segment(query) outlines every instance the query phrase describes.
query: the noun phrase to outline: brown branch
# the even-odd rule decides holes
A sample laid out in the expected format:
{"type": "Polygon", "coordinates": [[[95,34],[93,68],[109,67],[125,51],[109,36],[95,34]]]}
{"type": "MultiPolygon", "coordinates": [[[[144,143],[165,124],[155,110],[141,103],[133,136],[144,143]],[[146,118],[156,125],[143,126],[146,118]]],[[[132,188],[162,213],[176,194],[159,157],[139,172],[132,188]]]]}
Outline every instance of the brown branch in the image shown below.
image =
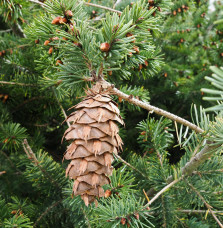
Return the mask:
{"type": "Polygon", "coordinates": [[[166,186],[153,197],[148,203],[144,206],[145,208],[149,206],[156,200],[165,192],[171,187],[177,183],[184,178],[182,177],[173,181],[169,184],[166,186]]]}
{"type": "Polygon", "coordinates": [[[6,171],[0,171],[0,176],[6,173],[6,171]]]}
{"type": "Polygon", "coordinates": [[[23,86],[30,87],[36,87],[39,86],[34,84],[30,84],[20,83],[14,82],[0,81],[0,84],[13,85],[23,86]]]}
{"type": "Polygon", "coordinates": [[[33,226],[33,227],[37,227],[36,226],[39,222],[50,210],[58,205],[62,200],[61,198],[60,200],[53,204],[44,211],[36,221],[33,226]]]}
{"type": "Polygon", "coordinates": [[[28,1],[41,5],[43,7],[47,5],[45,4],[44,3],[37,0],[28,0],[28,1]]]}
{"type": "Polygon", "coordinates": [[[63,107],[59,101],[57,97],[57,95],[54,88],[52,88],[54,95],[59,106],[62,111],[63,114],[65,118],[66,122],[69,128],[71,125],[70,124],[67,120],[67,116],[65,110],[64,111],[63,107]]]}
{"type": "MultiPolygon", "coordinates": [[[[190,159],[191,160],[187,162],[184,167],[181,168],[181,172],[183,176],[191,175],[195,170],[211,156],[216,150],[219,146],[213,145],[209,145],[207,144],[202,150],[190,159]]],[[[147,194],[150,196],[154,195],[156,192],[154,188],[152,188],[148,190],[147,194]]],[[[169,176],[167,179],[167,183],[170,183],[172,180],[173,182],[173,176],[169,176]]]]}
{"type": "MultiPolygon", "coordinates": [[[[149,103],[141,101],[124,93],[116,88],[112,88],[111,91],[112,92],[119,97],[129,102],[130,103],[140,107],[149,111],[155,112],[156,114],[160,115],[177,122],[183,124],[183,125],[188,127],[198,133],[203,133],[204,131],[200,128],[192,123],[178,116],[166,111],[151,105],[149,103]]],[[[112,85],[108,83],[108,85],[112,86],[112,85]]]]}
{"type": "Polygon", "coordinates": [[[212,210],[213,207],[206,202],[204,198],[196,188],[191,184],[187,181],[185,179],[185,181],[190,187],[199,197],[203,202],[212,215],[213,217],[221,228],[223,228],[223,225],[222,224],[215,214],[212,210]]]}
{"type": "MultiPolygon", "coordinates": [[[[205,210],[182,210],[178,209],[180,210],[176,210],[176,212],[187,213],[191,214],[192,213],[207,213],[207,211],[205,210]]],[[[211,211],[215,214],[223,214],[223,211],[211,211]]]]}
{"type": "Polygon", "coordinates": [[[32,150],[29,144],[28,143],[27,139],[24,139],[23,144],[22,142],[23,148],[24,150],[27,155],[27,157],[31,160],[32,160],[35,165],[36,166],[40,169],[44,176],[46,176],[50,181],[57,189],[61,190],[61,188],[52,178],[48,173],[39,163],[38,158],[37,160],[36,156],[32,150]]]}
{"type": "Polygon", "coordinates": [[[123,163],[132,169],[138,172],[139,173],[144,177],[148,179],[148,177],[143,173],[139,170],[127,162],[123,159],[117,154],[114,155],[123,163]]]}
{"type": "Polygon", "coordinates": [[[99,8],[114,12],[119,13],[117,14],[123,13],[121,11],[117,10],[107,7],[96,4],[85,2],[84,3],[84,4],[90,6],[99,8]]]}

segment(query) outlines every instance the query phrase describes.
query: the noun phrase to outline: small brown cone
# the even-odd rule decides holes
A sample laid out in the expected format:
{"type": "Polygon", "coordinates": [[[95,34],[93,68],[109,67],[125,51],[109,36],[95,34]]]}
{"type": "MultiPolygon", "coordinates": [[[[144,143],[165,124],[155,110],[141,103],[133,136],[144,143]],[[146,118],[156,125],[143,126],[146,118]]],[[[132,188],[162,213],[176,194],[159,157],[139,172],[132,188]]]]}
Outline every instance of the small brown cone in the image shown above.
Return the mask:
{"type": "Polygon", "coordinates": [[[72,113],[67,117],[67,121],[71,123],[71,125],[66,131],[64,135],[66,140],[72,140],[72,143],[68,147],[64,158],[71,161],[66,170],[66,175],[74,180],[73,191],[73,195],[81,195],[81,197],[84,201],[86,206],[93,202],[96,202],[96,197],[104,197],[105,195],[102,186],[110,183],[109,177],[112,173],[113,168],[111,165],[113,158],[112,153],[117,153],[123,142],[118,134],[119,130],[118,126],[116,122],[123,124],[123,121],[116,103],[112,101],[112,99],[107,93],[100,90],[97,83],[93,89],[89,89],[86,93],[87,95],[84,100],[72,108],[76,108],[76,111],[72,113]]]}

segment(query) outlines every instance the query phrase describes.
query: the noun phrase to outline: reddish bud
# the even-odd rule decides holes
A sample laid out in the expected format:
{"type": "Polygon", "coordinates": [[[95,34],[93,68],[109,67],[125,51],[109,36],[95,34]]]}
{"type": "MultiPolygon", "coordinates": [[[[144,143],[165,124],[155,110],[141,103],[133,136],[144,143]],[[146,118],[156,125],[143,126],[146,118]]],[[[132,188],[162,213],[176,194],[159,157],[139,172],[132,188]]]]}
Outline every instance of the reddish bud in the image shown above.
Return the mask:
{"type": "Polygon", "coordinates": [[[108,52],[110,49],[110,44],[108,43],[102,43],[100,46],[100,50],[103,52],[108,52]]]}
{"type": "Polygon", "coordinates": [[[180,13],[181,12],[181,8],[178,8],[178,12],[180,13]]]}
{"type": "Polygon", "coordinates": [[[6,138],[3,142],[3,143],[7,143],[8,142],[8,138],[6,138]]]}
{"type": "Polygon", "coordinates": [[[139,214],[137,213],[136,212],[135,216],[138,221],[139,219],[139,214]]]}
{"type": "Polygon", "coordinates": [[[123,225],[127,224],[126,223],[126,219],[125,218],[121,218],[120,224],[121,223],[123,225]]]}
{"type": "Polygon", "coordinates": [[[152,5],[150,6],[154,5],[154,0],[148,0],[149,5],[152,5]]]}
{"type": "Polygon", "coordinates": [[[11,214],[16,214],[17,212],[18,211],[15,210],[11,211],[11,214]]]}
{"type": "Polygon", "coordinates": [[[53,37],[52,40],[55,40],[53,41],[58,40],[59,40],[59,37],[53,37]]]}
{"type": "Polygon", "coordinates": [[[108,75],[111,76],[112,76],[112,71],[108,71],[108,75]]]}
{"type": "Polygon", "coordinates": [[[164,73],[164,77],[167,77],[169,75],[166,73],[164,73]]]}
{"type": "Polygon", "coordinates": [[[56,62],[56,66],[60,65],[58,64],[62,64],[64,63],[60,60],[57,60],[56,62]]]}
{"type": "Polygon", "coordinates": [[[174,17],[175,16],[176,16],[177,13],[175,9],[173,12],[174,17]]]}
{"type": "Polygon", "coordinates": [[[142,63],[141,65],[140,63],[139,66],[138,70],[141,71],[143,67],[142,63]]]}
{"type": "Polygon", "coordinates": [[[61,17],[57,17],[53,19],[51,23],[55,25],[56,25],[60,24],[60,20],[63,19],[61,17]]]}
{"type": "Polygon", "coordinates": [[[37,39],[36,41],[35,39],[35,44],[39,44],[39,39],[37,39]]]}
{"type": "Polygon", "coordinates": [[[144,131],[139,134],[144,135],[146,134],[146,131],[144,131]]]}
{"type": "Polygon", "coordinates": [[[144,63],[145,66],[147,67],[149,65],[147,60],[145,60],[144,63]]]}
{"type": "Polygon", "coordinates": [[[48,40],[46,40],[44,43],[45,47],[46,46],[51,42],[48,40]]]}
{"type": "Polygon", "coordinates": [[[52,54],[53,50],[53,47],[50,47],[48,53],[51,54],[52,54]]]}
{"type": "Polygon", "coordinates": [[[140,50],[139,52],[139,47],[138,46],[134,46],[133,49],[136,53],[137,54],[139,54],[140,50]]]}
{"type": "Polygon", "coordinates": [[[112,193],[111,190],[110,191],[109,189],[105,191],[105,198],[106,198],[110,197],[112,193]]]}
{"type": "Polygon", "coordinates": [[[71,10],[67,10],[65,13],[65,16],[69,17],[67,18],[72,18],[73,14],[71,10]]]}
{"type": "Polygon", "coordinates": [[[67,19],[65,18],[60,18],[59,23],[62,24],[67,23],[67,19]]]}

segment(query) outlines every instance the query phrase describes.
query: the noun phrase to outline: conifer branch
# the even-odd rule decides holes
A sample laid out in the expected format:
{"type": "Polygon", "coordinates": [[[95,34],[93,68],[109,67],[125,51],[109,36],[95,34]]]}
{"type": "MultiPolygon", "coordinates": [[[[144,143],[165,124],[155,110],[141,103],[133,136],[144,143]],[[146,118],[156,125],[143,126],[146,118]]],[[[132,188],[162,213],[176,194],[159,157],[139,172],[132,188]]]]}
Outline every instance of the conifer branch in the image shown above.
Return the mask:
{"type": "Polygon", "coordinates": [[[12,26],[12,30],[14,33],[16,35],[22,38],[26,38],[26,36],[23,31],[23,30],[19,24],[18,23],[14,23],[12,26]]]}
{"type": "Polygon", "coordinates": [[[59,106],[62,111],[63,114],[65,118],[66,122],[69,128],[71,125],[70,124],[67,120],[67,116],[65,110],[64,111],[63,107],[59,101],[57,97],[57,95],[54,88],[52,88],[54,95],[59,106]]]}
{"type": "Polygon", "coordinates": [[[149,206],[156,200],[165,192],[171,187],[177,183],[184,178],[182,177],[173,181],[169,184],[166,186],[153,197],[145,206],[145,208],[149,206]]]}
{"type": "Polygon", "coordinates": [[[44,3],[37,0],[28,0],[28,1],[41,5],[43,7],[47,5],[45,4],[44,3]]]}
{"type": "Polygon", "coordinates": [[[223,225],[222,224],[215,214],[216,213],[213,213],[212,209],[213,207],[206,202],[204,198],[196,188],[191,184],[187,181],[185,179],[185,181],[191,188],[199,197],[203,202],[212,215],[213,217],[221,228],[223,228],[223,225]]]}
{"type": "Polygon", "coordinates": [[[36,87],[39,86],[34,84],[30,84],[20,83],[14,82],[0,81],[0,84],[13,85],[23,86],[28,87],[36,87]]]}
{"type": "Polygon", "coordinates": [[[122,13],[121,11],[117,10],[107,7],[96,4],[85,2],[83,3],[86,5],[91,6],[103,9],[110,11],[115,12],[119,14],[122,13]]]}
{"type": "Polygon", "coordinates": [[[200,128],[192,123],[178,116],[166,111],[151,105],[149,103],[141,101],[140,100],[133,97],[122,92],[116,88],[113,88],[112,91],[115,94],[119,97],[133,104],[145,109],[149,111],[155,112],[156,114],[161,115],[167,118],[182,124],[185,126],[187,126],[191,129],[198,133],[203,133],[204,131],[200,128]]]}
{"type": "Polygon", "coordinates": [[[132,169],[138,172],[139,173],[144,177],[148,179],[148,177],[143,173],[139,170],[127,162],[123,159],[117,154],[114,155],[123,163],[132,169]]]}
{"type": "Polygon", "coordinates": [[[28,143],[27,139],[24,139],[23,144],[22,142],[23,148],[24,150],[27,155],[27,157],[33,161],[35,165],[36,166],[40,169],[44,176],[46,176],[55,187],[57,187],[57,189],[61,190],[60,186],[56,183],[48,173],[39,163],[38,158],[37,160],[36,156],[32,150],[29,144],[28,143]]]}
{"type": "MultiPolygon", "coordinates": [[[[181,172],[183,176],[191,175],[193,172],[194,171],[203,163],[214,153],[219,146],[220,145],[206,145],[202,150],[190,159],[191,160],[187,162],[183,168],[182,166],[181,172]]],[[[150,196],[154,195],[156,192],[154,188],[152,188],[148,190],[147,194],[150,196]]],[[[167,183],[170,183],[172,180],[173,182],[173,176],[169,176],[167,179],[167,183]]]]}
{"type": "Polygon", "coordinates": [[[53,204],[44,211],[36,221],[33,226],[34,227],[36,227],[40,220],[47,214],[49,213],[47,212],[50,212],[52,208],[56,207],[62,200],[61,198],[60,200],[53,204]]]}
{"type": "MultiPolygon", "coordinates": [[[[103,88],[107,88],[110,92],[116,95],[124,100],[128,101],[130,103],[140,107],[147,110],[151,112],[155,112],[156,114],[160,115],[177,122],[183,124],[183,125],[188,127],[198,133],[202,133],[205,131],[201,129],[201,128],[190,122],[178,116],[159,108],[151,105],[149,103],[145,102],[133,97],[132,95],[128,95],[126,94],[114,87],[114,85],[113,85],[108,82],[104,80],[101,82],[103,88]]],[[[91,80],[86,78],[85,80],[87,81],[91,80]]]]}
{"type": "MultiPolygon", "coordinates": [[[[190,213],[188,214],[195,213],[209,213],[209,211],[203,210],[176,210],[177,212],[186,213],[190,213]]],[[[223,211],[211,211],[215,214],[223,214],[223,211]]]]}

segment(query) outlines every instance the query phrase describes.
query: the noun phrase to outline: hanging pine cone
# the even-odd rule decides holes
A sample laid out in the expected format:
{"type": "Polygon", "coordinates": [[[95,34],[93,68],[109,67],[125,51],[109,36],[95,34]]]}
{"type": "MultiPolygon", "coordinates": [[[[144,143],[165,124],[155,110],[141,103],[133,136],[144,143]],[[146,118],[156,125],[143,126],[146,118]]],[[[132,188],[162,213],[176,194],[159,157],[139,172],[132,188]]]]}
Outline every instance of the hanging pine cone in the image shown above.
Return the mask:
{"type": "Polygon", "coordinates": [[[67,121],[71,122],[71,126],[66,130],[64,136],[66,140],[72,140],[72,143],[68,147],[64,158],[71,161],[67,168],[66,173],[71,179],[74,179],[73,192],[74,195],[81,195],[81,197],[84,201],[86,206],[93,202],[97,203],[96,197],[104,197],[104,191],[102,186],[110,183],[109,177],[112,173],[113,168],[112,168],[111,164],[113,160],[113,153],[116,154],[123,143],[118,133],[119,129],[116,122],[123,124],[119,109],[118,110],[117,105],[107,93],[97,89],[97,85],[92,89],[90,89],[86,92],[87,96],[84,100],[72,108],[77,110],[68,116],[67,121]]]}

